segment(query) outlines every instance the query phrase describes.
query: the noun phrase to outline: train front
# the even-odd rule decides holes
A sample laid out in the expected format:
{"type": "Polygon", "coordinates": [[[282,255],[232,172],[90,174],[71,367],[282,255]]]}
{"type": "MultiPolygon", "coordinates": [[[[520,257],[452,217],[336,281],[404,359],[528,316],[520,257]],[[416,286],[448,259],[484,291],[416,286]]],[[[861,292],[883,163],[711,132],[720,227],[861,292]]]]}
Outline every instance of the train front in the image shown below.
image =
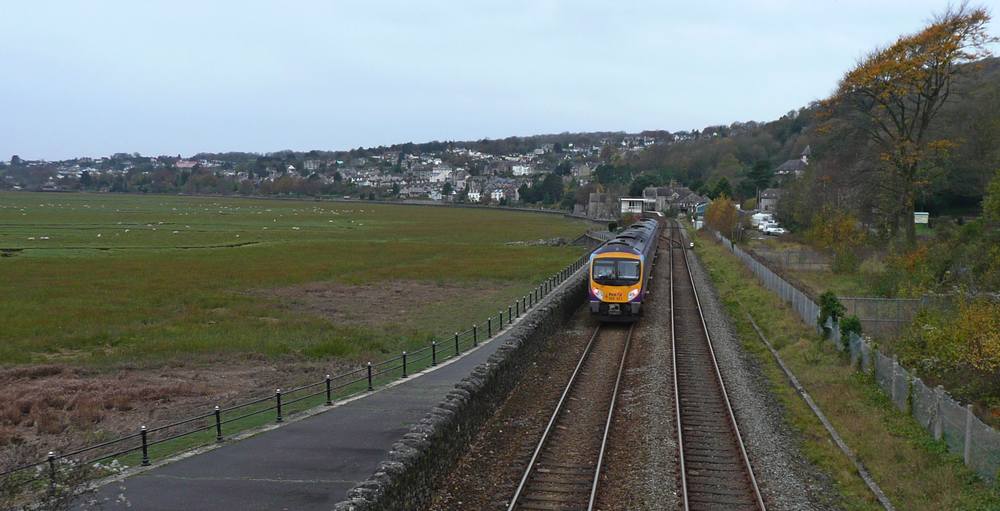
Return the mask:
{"type": "Polygon", "coordinates": [[[624,247],[616,248],[608,247],[611,251],[595,253],[591,259],[589,285],[590,312],[602,321],[615,321],[630,322],[639,320],[643,295],[643,256],[636,250],[624,247]]]}

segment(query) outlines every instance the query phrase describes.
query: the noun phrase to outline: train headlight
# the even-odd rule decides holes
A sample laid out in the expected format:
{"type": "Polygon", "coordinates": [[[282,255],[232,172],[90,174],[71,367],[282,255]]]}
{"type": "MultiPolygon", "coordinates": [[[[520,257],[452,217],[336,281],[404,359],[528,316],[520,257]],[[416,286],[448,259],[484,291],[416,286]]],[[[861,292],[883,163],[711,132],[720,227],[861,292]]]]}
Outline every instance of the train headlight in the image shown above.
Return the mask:
{"type": "Polygon", "coordinates": [[[639,289],[634,289],[628,292],[627,299],[630,300],[630,301],[634,299],[639,295],[640,291],[639,289]]]}
{"type": "Polygon", "coordinates": [[[594,288],[592,290],[593,295],[599,300],[603,300],[603,293],[600,289],[594,288]]]}

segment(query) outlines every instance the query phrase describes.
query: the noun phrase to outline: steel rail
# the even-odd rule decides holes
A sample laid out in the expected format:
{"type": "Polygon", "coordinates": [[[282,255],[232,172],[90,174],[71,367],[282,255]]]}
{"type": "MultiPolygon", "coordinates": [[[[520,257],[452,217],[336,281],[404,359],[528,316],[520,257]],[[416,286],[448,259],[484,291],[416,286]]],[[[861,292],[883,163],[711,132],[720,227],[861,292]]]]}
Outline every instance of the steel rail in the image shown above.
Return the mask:
{"type": "MultiPolygon", "coordinates": [[[[534,474],[538,465],[539,459],[547,446],[558,421],[562,415],[566,403],[572,391],[577,387],[578,377],[584,365],[592,353],[592,349],[601,331],[601,325],[597,325],[572,374],[569,379],[540,439],[535,448],[517,488],[508,506],[508,511],[512,511],[518,507],[529,485],[529,481],[534,474]]],[[[600,444],[590,486],[587,503],[587,511],[593,511],[595,503],[605,454],[610,436],[610,430],[613,420],[617,396],[628,355],[632,333],[634,329],[634,324],[629,327],[626,336],[625,343],[619,363],[605,421],[600,444]]]]}
{"type": "Polygon", "coordinates": [[[567,384],[545,429],[540,440],[535,449],[524,473],[514,494],[509,503],[508,511],[513,511],[516,507],[540,454],[546,443],[552,431],[570,392],[583,365],[590,353],[596,338],[601,329],[600,323],[595,329],[567,384]]]}
{"type": "Polygon", "coordinates": [[[632,334],[635,324],[633,322],[629,329],[615,382],[609,407],[596,467],[590,496],[588,504],[588,511],[593,511],[599,482],[599,477],[602,469],[605,452],[612,424],[617,396],[629,351],[632,334]]]}
{"type": "MultiPolygon", "coordinates": [[[[716,382],[719,387],[721,395],[734,436],[745,468],[757,507],[762,511],[766,511],[765,505],[736,420],[724,381],[721,375],[710,334],[706,324],[697,288],[694,281],[687,254],[681,242],[667,238],[681,250],[685,268],[695,300],[697,314],[705,337],[716,382]]],[[[680,458],[684,510],[690,510],[688,498],[687,477],[685,466],[683,443],[683,430],[681,424],[681,412],[677,366],[675,326],[673,249],[671,249],[670,257],[671,267],[670,277],[671,297],[671,342],[673,365],[675,404],[678,440],[679,460],[680,458]]]]}
{"type": "MultiPolygon", "coordinates": [[[[682,492],[682,502],[684,511],[689,510],[688,493],[683,442],[683,430],[681,422],[679,387],[677,379],[677,355],[676,344],[674,294],[674,272],[673,268],[674,248],[669,246],[669,254],[668,263],[670,267],[669,278],[670,298],[669,302],[670,316],[672,366],[673,381],[676,425],[682,492]]],[[[682,247],[680,243],[675,241],[670,238],[671,225],[666,236],[667,241],[682,247]]]]}

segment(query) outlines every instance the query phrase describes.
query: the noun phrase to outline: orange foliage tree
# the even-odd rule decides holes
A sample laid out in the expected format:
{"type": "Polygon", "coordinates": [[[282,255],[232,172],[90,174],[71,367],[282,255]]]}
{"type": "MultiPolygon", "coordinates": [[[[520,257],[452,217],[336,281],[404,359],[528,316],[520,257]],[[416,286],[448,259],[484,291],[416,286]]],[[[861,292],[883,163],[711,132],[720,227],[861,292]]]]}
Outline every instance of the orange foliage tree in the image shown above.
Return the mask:
{"type": "Polygon", "coordinates": [[[866,233],[859,225],[857,218],[843,209],[830,206],[825,206],[812,217],[811,226],[805,234],[810,243],[820,249],[834,253],[834,270],[838,272],[851,272],[855,270],[858,264],[856,252],[865,243],[866,233]]]}
{"type": "Polygon", "coordinates": [[[734,203],[729,197],[722,195],[711,202],[707,208],[705,214],[705,222],[711,228],[727,236],[731,237],[737,225],[738,219],[738,212],[734,203]]]}
{"type": "Polygon", "coordinates": [[[892,45],[872,52],[842,78],[834,95],[825,102],[830,107],[846,105],[860,114],[865,129],[881,151],[881,168],[873,169],[886,174],[882,179],[874,180],[892,202],[890,225],[897,231],[901,222],[906,228],[906,238],[912,247],[916,239],[913,212],[917,190],[926,183],[921,171],[929,157],[949,149],[954,142],[946,140],[927,140],[928,128],[950,95],[954,78],[965,69],[964,65],[992,55],[990,45],[998,40],[987,32],[990,15],[985,8],[971,8],[965,3],[936,17],[931,24],[914,34],[901,37],[892,45]]]}

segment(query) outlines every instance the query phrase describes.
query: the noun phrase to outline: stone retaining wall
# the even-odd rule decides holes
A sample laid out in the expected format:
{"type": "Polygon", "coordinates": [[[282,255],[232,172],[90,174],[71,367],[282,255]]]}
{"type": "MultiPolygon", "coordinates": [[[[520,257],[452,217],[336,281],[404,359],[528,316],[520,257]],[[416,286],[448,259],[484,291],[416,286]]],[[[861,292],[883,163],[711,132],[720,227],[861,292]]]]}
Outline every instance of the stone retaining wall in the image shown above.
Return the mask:
{"type": "Polygon", "coordinates": [[[559,330],[582,304],[586,295],[586,265],[552,293],[520,321],[492,342],[503,343],[486,362],[477,367],[448,394],[446,398],[395,444],[372,476],[349,491],[346,500],[334,506],[337,511],[412,510],[424,507],[429,503],[434,487],[452,468],[480,428],[506,398],[537,354],[545,339],[559,330]]]}

